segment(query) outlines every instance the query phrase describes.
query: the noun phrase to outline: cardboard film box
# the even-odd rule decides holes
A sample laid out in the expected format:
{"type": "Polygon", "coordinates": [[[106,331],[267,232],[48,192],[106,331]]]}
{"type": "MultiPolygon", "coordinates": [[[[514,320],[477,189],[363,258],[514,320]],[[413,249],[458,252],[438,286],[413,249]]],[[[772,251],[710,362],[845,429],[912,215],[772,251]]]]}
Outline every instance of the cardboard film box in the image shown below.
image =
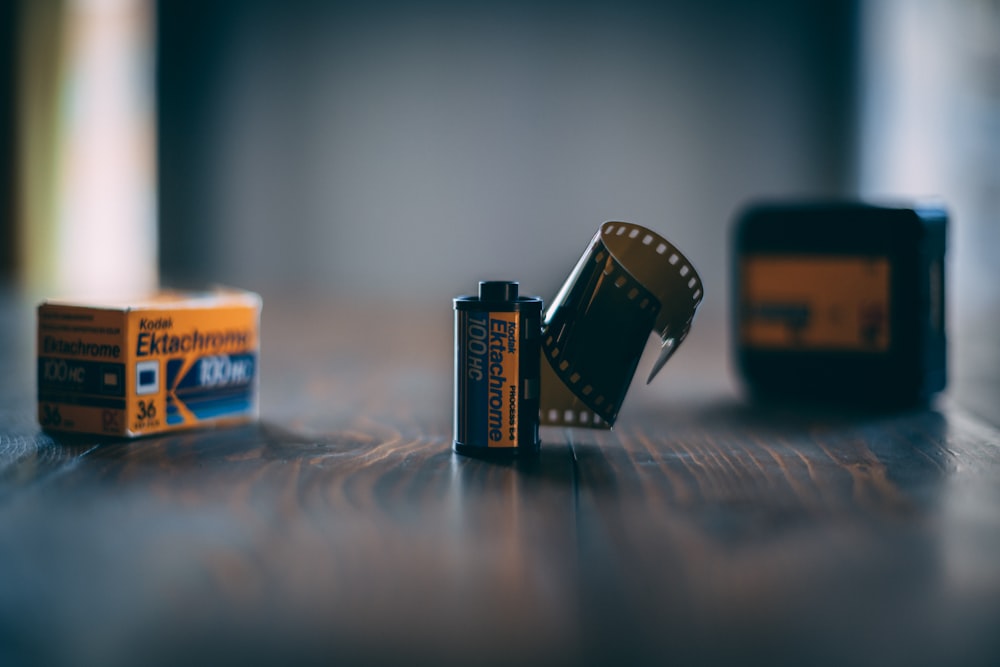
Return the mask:
{"type": "Polygon", "coordinates": [[[38,307],[37,342],[38,418],[43,429],[132,437],[197,426],[236,423],[257,418],[260,297],[252,292],[223,288],[202,292],[164,291],[137,301],[97,301],[47,300],[38,307]]]}

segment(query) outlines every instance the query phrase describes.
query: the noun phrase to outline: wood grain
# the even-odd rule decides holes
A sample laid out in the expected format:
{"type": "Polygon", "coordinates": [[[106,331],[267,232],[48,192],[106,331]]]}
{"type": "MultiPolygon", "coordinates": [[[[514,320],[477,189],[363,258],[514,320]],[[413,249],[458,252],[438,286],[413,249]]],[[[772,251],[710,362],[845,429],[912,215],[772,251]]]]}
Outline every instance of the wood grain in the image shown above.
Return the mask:
{"type": "MultiPolygon", "coordinates": [[[[450,314],[392,304],[370,309],[348,302],[330,303],[304,327],[307,304],[265,300],[262,422],[126,442],[44,435],[34,425],[30,353],[30,332],[2,334],[0,417],[0,664],[159,664],[198,663],[495,664],[990,664],[1000,653],[994,630],[1000,615],[1000,433],[946,400],[934,409],[894,414],[849,413],[825,407],[744,405],[719,378],[713,399],[701,377],[697,397],[665,399],[640,392],[614,432],[543,429],[543,452],[537,460],[504,465],[451,454],[450,314]]],[[[711,368],[718,351],[688,342],[691,368],[711,368]]]]}

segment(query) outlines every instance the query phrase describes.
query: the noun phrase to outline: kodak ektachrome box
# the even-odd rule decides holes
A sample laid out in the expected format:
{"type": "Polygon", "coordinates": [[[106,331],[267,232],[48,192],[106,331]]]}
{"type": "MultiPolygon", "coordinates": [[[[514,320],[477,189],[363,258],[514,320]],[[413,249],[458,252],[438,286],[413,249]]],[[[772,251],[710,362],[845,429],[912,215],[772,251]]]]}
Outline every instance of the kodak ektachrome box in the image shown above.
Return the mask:
{"type": "Polygon", "coordinates": [[[136,301],[95,301],[47,300],[38,307],[37,342],[38,418],[43,429],[123,436],[139,436],[190,427],[236,423],[257,418],[260,297],[253,293],[231,289],[215,289],[203,292],[164,291],[136,301]]]}

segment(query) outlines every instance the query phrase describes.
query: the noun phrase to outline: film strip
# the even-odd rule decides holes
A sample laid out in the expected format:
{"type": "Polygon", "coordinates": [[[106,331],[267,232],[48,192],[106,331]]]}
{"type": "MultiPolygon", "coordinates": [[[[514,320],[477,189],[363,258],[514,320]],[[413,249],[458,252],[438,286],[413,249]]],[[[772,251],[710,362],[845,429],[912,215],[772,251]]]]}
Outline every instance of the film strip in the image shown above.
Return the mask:
{"type": "Polygon", "coordinates": [[[545,314],[541,343],[540,424],[610,429],[615,422],[651,331],[661,338],[661,351],[646,382],[650,382],[686,337],[703,295],[702,281],[692,265],[672,243],[642,226],[623,222],[607,222],[602,225],[545,314]]]}

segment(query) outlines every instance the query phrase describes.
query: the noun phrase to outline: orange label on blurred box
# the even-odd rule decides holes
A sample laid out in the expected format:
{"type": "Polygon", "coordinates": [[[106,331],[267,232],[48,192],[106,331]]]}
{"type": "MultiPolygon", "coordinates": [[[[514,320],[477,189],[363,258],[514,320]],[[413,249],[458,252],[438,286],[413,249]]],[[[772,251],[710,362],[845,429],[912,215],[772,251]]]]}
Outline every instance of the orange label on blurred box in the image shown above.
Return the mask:
{"type": "Polygon", "coordinates": [[[203,292],[162,292],[140,301],[47,301],[38,307],[38,419],[45,429],[125,436],[143,435],[199,425],[242,422],[257,416],[260,296],[239,290],[220,289],[203,292]]]}
{"type": "Polygon", "coordinates": [[[771,349],[815,349],[884,352],[890,344],[890,264],[885,257],[832,257],[754,255],[741,261],[742,311],[739,334],[744,345],[771,349]]]}

